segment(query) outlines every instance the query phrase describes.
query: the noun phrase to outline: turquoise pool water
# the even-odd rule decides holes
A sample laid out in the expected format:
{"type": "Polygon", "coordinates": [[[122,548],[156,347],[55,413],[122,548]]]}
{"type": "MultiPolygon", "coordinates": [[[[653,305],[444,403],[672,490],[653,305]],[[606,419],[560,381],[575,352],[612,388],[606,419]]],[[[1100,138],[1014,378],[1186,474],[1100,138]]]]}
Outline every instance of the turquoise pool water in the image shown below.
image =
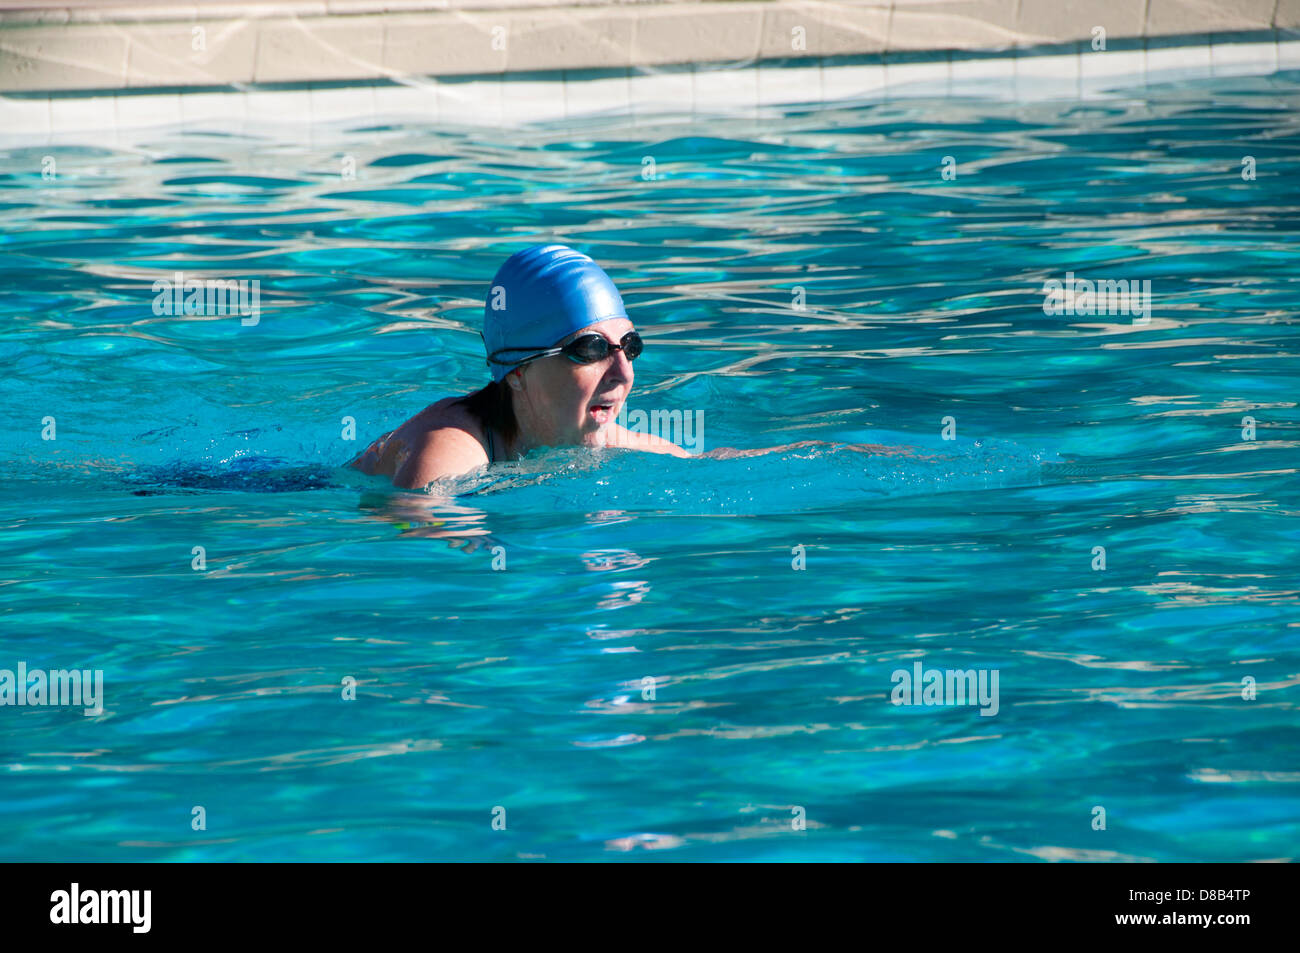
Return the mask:
{"type": "Polygon", "coordinates": [[[136,147],[4,147],[0,184],[0,669],[102,669],[105,708],[0,707],[0,859],[49,860],[537,859],[1294,860],[1300,847],[1298,539],[1300,75],[1163,87],[1068,105],[917,101],[704,122],[593,121],[513,132],[387,126],[313,131],[305,138],[161,133],[136,147]],[[339,466],[428,402],[486,380],[478,329],[487,280],[510,251],[553,239],[587,250],[614,276],[646,341],[631,407],[703,412],[705,449],[828,442],[760,456],[697,460],[564,450],[419,494],[398,493],[339,466]],[[260,318],[155,314],[153,282],[176,273],[260,282],[260,318]],[[998,674],[999,707],[892,705],[894,674],[916,664],[998,674]],[[1045,281],[1081,278],[1151,282],[1151,317],[1044,313],[1045,281]],[[900,449],[887,455],[838,446],[857,441],[900,449]]]}

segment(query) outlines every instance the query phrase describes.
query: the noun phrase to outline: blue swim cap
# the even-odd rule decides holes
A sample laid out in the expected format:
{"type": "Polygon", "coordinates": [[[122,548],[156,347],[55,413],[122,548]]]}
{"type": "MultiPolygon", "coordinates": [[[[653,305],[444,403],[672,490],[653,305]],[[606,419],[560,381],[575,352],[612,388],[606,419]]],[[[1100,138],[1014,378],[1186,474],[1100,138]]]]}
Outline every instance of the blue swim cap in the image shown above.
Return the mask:
{"type": "MultiPolygon", "coordinates": [[[[534,245],[513,254],[496,273],[485,301],[483,334],[487,355],[506,348],[520,350],[496,355],[500,358],[522,360],[530,354],[553,346],[574,332],[604,320],[627,317],[625,306],[612,280],[591,258],[565,245],[534,245]]],[[[501,381],[516,365],[489,362],[494,381],[501,381]]]]}

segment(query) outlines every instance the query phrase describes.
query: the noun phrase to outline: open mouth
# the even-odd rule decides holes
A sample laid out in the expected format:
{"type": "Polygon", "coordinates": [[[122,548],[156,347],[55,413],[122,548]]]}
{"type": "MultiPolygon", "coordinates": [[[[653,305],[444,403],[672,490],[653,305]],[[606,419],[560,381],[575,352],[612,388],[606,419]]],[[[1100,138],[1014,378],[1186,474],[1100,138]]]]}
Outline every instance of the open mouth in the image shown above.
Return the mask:
{"type": "Polygon", "coordinates": [[[603,426],[612,421],[616,403],[595,403],[589,406],[589,415],[595,420],[597,424],[603,426]]]}

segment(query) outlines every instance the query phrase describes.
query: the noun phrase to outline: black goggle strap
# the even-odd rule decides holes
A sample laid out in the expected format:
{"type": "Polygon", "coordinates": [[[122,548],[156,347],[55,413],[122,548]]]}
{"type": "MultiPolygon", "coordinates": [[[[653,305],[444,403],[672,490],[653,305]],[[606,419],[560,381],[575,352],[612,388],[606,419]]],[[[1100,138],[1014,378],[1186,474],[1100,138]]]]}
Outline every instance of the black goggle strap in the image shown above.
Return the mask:
{"type": "Polygon", "coordinates": [[[498,349],[487,356],[488,363],[516,365],[525,363],[543,357],[562,353],[562,348],[513,347],[498,349]],[[529,355],[521,359],[500,359],[496,355],[507,353],[517,353],[520,352],[529,355]]]}
{"type": "Polygon", "coordinates": [[[507,364],[521,364],[544,357],[562,354],[578,342],[590,337],[599,338],[606,346],[605,351],[607,356],[612,350],[627,347],[623,343],[629,336],[636,335],[639,341],[639,334],[634,330],[626,333],[617,345],[610,346],[608,340],[601,335],[594,333],[578,337],[562,347],[539,348],[531,347],[521,347],[503,348],[493,352],[487,358],[488,363],[507,364]],[[522,352],[530,355],[521,360],[515,359],[500,359],[495,356],[507,352],[522,352]]]}

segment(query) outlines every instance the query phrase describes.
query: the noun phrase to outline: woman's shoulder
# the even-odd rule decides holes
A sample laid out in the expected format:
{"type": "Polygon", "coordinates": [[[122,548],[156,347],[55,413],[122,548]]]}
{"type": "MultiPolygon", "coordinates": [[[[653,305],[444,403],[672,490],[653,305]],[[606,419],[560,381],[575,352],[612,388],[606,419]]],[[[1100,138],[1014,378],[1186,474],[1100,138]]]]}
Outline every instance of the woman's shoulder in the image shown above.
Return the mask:
{"type": "Polygon", "coordinates": [[[462,398],[450,396],[429,405],[397,428],[379,438],[353,462],[353,466],[371,475],[389,476],[397,486],[421,487],[436,478],[467,472],[487,462],[483,424],[461,403],[462,398]]]}
{"type": "Polygon", "coordinates": [[[464,397],[451,396],[443,398],[427,407],[409,423],[417,425],[415,429],[428,433],[445,429],[461,431],[469,435],[479,442],[484,442],[485,432],[483,422],[466,406],[464,397]]]}
{"type": "Polygon", "coordinates": [[[483,424],[464,405],[459,397],[448,397],[431,404],[396,431],[393,436],[400,439],[406,451],[394,469],[393,483],[413,488],[423,486],[434,479],[468,472],[488,462],[483,424]]]}

